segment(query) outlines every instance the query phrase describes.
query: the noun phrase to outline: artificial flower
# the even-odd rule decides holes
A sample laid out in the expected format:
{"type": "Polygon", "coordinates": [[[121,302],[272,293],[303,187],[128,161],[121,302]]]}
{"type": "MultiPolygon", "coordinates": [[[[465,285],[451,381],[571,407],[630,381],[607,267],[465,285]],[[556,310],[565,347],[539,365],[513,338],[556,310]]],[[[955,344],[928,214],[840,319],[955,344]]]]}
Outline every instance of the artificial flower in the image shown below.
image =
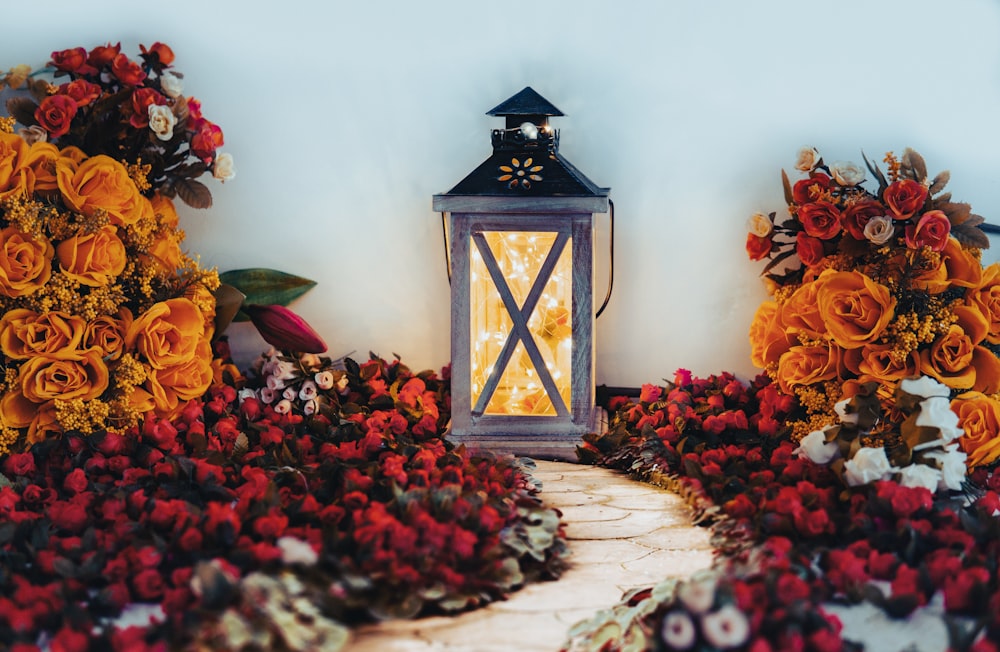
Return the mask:
{"type": "Polygon", "coordinates": [[[887,457],[884,448],[863,447],[851,458],[844,463],[845,479],[848,485],[853,486],[862,485],[885,479],[891,474],[893,468],[887,457]]]}
{"type": "Polygon", "coordinates": [[[839,447],[835,441],[827,441],[827,433],[823,430],[817,430],[808,434],[799,441],[799,445],[793,452],[793,454],[804,456],[818,464],[828,464],[839,456],[839,447]]]}

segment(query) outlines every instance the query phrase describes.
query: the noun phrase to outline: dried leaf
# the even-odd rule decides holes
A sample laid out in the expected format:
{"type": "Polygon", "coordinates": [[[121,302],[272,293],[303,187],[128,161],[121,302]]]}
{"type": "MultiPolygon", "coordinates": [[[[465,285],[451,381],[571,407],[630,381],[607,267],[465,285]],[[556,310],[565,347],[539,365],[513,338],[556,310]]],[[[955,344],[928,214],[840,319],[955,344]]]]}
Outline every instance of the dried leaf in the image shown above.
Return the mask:
{"type": "Polygon", "coordinates": [[[249,451],[249,440],[245,432],[241,432],[238,436],[234,444],[233,452],[232,454],[233,458],[239,460],[249,451]]]}
{"type": "Polygon", "coordinates": [[[952,226],[951,235],[957,239],[962,245],[983,249],[988,249],[990,246],[990,241],[988,235],[977,226],[965,223],[952,226]]]}
{"type": "Polygon", "coordinates": [[[966,222],[971,215],[971,205],[967,203],[957,202],[950,202],[943,204],[938,204],[938,208],[944,212],[953,226],[966,222]]]}
{"type": "Polygon", "coordinates": [[[212,204],[212,198],[210,190],[201,182],[190,179],[178,179],[175,185],[175,191],[180,199],[193,208],[209,208],[212,204]]]}
{"type": "Polygon", "coordinates": [[[217,334],[223,333],[230,323],[235,319],[241,308],[246,297],[243,293],[233,286],[223,282],[214,293],[216,302],[215,329],[217,334]]]}
{"type": "Polygon", "coordinates": [[[878,194],[880,195],[884,189],[888,187],[888,183],[884,175],[878,167],[869,161],[862,150],[862,157],[867,167],[872,174],[879,182],[879,190],[878,194]]]}
{"type": "Polygon", "coordinates": [[[927,177],[927,171],[926,164],[922,156],[911,148],[907,148],[904,152],[901,162],[903,167],[912,170],[912,178],[918,181],[924,181],[927,177]]]}
{"type": "Polygon", "coordinates": [[[783,169],[781,172],[784,195],[786,203],[790,205],[790,204],[794,203],[793,198],[792,188],[788,177],[785,171],[783,169]]]}
{"type": "Polygon", "coordinates": [[[950,171],[944,171],[935,176],[929,188],[929,195],[935,195],[943,189],[950,179],[950,171]]]}
{"type": "Polygon", "coordinates": [[[20,96],[8,99],[6,105],[8,113],[19,123],[25,126],[31,126],[37,124],[34,114],[39,105],[29,97],[20,96]]]}
{"type": "Polygon", "coordinates": [[[782,262],[787,259],[795,253],[794,249],[790,249],[774,257],[765,267],[760,274],[765,274],[782,262]]]}

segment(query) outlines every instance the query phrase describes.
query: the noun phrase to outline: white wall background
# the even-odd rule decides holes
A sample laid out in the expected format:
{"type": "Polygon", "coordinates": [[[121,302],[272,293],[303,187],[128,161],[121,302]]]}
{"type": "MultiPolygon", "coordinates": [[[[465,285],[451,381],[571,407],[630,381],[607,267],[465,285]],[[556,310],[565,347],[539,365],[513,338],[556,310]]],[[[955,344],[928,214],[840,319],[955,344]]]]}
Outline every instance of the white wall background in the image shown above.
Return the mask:
{"type": "MultiPolygon", "coordinates": [[[[611,187],[618,218],[615,293],[598,326],[598,383],[629,386],[658,381],[682,366],[702,375],[727,370],[751,376],[746,328],[765,291],[743,249],[746,217],[754,211],[781,210],[780,168],[791,169],[798,147],[813,144],[830,160],[856,160],[912,147],[925,155],[932,173],[950,168],[955,199],[971,202],[975,211],[1000,225],[1000,5],[994,0],[845,0],[832,4],[791,0],[641,1],[552,0],[529,4],[461,0],[379,1],[174,0],[164,4],[54,0],[5,5],[0,70],[21,63],[42,66],[53,50],[121,41],[124,52],[136,57],[139,43],[166,42],[177,53],[175,68],[185,74],[185,93],[202,99],[205,115],[222,127],[239,176],[223,187],[212,183],[216,206],[206,211],[182,210],[188,248],[221,270],[256,266],[277,268],[316,280],[320,285],[292,306],[325,336],[332,354],[398,353],[410,366],[438,368],[449,361],[449,300],[439,216],[431,211],[431,195],[446,191],[490,154],[489,130],[499,122],[483,113],[529,84],[568,115],[558,120],[564,155],[598,184],[611,187]]],[[[251,359],[265,345],[243,328],[233,341],[242,359],[251,359]]]]}

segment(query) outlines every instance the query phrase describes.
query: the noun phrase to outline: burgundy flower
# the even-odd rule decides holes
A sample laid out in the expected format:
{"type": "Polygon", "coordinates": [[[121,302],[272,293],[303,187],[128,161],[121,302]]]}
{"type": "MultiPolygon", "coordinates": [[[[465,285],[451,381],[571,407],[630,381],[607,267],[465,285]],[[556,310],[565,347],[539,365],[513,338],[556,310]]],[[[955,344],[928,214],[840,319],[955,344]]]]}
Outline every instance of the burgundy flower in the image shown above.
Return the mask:
{"type": "Polygon", "coordinates": [[[165,588],[163,578],[159,570],[151,568],[147,568],[140,571],[131,578],[131,585],[135,595],[139,600],[149,602],[157,600],[162,596],[165,588]]]}
{"type": "Polygon", "coordinates": [[[30,452],[14,453],[9,455],[3,463],[3,472],[9,476],[27,476],[33,474],[36,470],[35,460],[34,455],[30,452]]]}

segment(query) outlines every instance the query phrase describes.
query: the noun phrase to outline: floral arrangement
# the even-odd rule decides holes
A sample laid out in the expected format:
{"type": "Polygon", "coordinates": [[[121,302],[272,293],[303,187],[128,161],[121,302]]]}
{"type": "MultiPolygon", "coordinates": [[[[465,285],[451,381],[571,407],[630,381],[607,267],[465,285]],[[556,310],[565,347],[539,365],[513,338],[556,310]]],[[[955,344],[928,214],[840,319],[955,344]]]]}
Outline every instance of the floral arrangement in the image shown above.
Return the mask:
{"type": "Polygon", "coordinates": [[[218,151],[225,142],[221,128],[202,115],[201,102],[183,95],[183,75],[172,68],[175,56],[170,47],[158,42],[147,48],[143,45],[137,61],[122,53],[120,43],[99,46],[87,51],[83,46],[53,52],[48,67],[35,71],[25,65],[16,66],[0,79],[0,88],[29,91],[8,100],[7,111],[23,125],[22,134],[28,143],[49,142],[63,149],[71,146],[92,156],[104,155],[125,164],[138,184],[139,192],[148,196],[154,193],[170,198],[177,196],[190,206],[204,209],[212,204],[211,190],[197,179],[208,172],[222,182],[236,176],[232,155],[218,151]]]}
{"type": "Polygon", "coordinates": [[[96,432],[106,429],[123,430],[135,425],[149,411],[162,418],[180,413],[187,401],[205,394],[214,376],[210,343],[214,330],[216,272],[203,269],[180,249],[183,238],[172,202],[159,193],[146,198],[139,190],[146,182],[142,174],[103,154],[89,156],[73,146],[61,149],[41,139],[31,144],[12,132],[9,119],[0,132],[0,343],[6,369],[0,385],[0,452],[20,450],[60,431],[96,432]]]}
{"type": "MultiPolygon", "coordinates": [[[[678,491],[695,510],[695,521],[712,526],[720,555],[710,572],[629,593],[618,605],[574,625],[563,650],[612,652],[634,649],[695,650],[862,650],[835,615],[836,608],[865,601],[882,608],[892,618],[902,618],[938,599],[948,628],[950,649],[983,651],[1000,646],[1000,590],[994,572],[1000,560],[1000,474],[988,469],[939,471],[935,483],[907,482],[899,469],[845,485],[843,469],[835,470],[835,460],[818,463],[800,451],[813,443],[792,441],[790,429],[773,430],[759,414],[767,412],[782,422],[797,413],[794,401],[765,376],[746,384],[726,373],[699,379],[681,369],[665,388],[646,385],[637,401],[621,397],[609,400],[609,433],[590,437],[581,450],[581,459],[628,471],[639,479],[678,491]],[[952,500],[953,492],[934,493],[943,477],[964,479],[967,499],[952,500]],[[740,411],[747,417],[727,419],[726,427],[705,433],[705,417],[740,411]],[[673,413],[689,438],[679,439],[665,425],[653,426],[673,413]]],[[[904,384],[899,403],[907,419],[918,420],[922,411],[936,415],[923,434],[930,442],[947,436],[957,414],[947,417],[939,385],[926,379],[904,384]]],[[[854,414],[862,423],[866,409],[881,410],[879,400],[861,396],[842,406],[848,428],[854,414]]],[[[813,442],[838,456],[846,437],[813,442]]],[[[916,450],[944,451],[948,445],[916,450]]],[[[866,473],[859,460],[857,474],[866,473]]]]}
{"type": "Polygon", "coordinates": [[[989,242],[978,226],[983,220],[966,204],[953,201],[943,189],[949,177],[947,171],[929,179],[923,159],[910,149],[900,158],[886,154],[887,174],[864,159],[879,186],[873,191],[864,189],[865,169],[853,163],[825,163],[815,149],[804,148],[796,166],[805,176],[793,183],[783,174],[789,218],[758,214],[750,217],[747,250],[751,260],[770,259],[763,271],[772,298],[759,306],[750,328],[753,363],[764,369],[784,393],[795,396],[805,413],[790,423],[796,440],[839,423],[836,405],[857,395],[869,383],[875,383],[879,418],[868,424],[860,440],[865,446],[895,451],[897,463],[914,455],[919,437],[899,430],[909,415],[896,406],[896,390],[902,380],[924,376],[944,386],[959,417],[958,427],[970,433],[956,440],[971,466],[991,464],[1000,454],[994,435],[986,438],[984,424],[996,422],[1000,407],[993,397],[1000,389],[1000,361],[996,354],[1000,338],[1000,264],[982,268],[979,251],[989,242]]]}

